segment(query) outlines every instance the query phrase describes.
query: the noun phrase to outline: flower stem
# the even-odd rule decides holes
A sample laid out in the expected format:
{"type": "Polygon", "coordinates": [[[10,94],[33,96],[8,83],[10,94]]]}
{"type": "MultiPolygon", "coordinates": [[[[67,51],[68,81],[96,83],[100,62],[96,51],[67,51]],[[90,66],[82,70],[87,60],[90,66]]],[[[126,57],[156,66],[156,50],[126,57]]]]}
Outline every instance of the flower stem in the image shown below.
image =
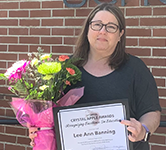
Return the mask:
{"type": "Polygon", "coordinates": [[[29,94],[30,94],[25,83],[25,81],[22,77],[22,82],[29,96],[29,94]]]}

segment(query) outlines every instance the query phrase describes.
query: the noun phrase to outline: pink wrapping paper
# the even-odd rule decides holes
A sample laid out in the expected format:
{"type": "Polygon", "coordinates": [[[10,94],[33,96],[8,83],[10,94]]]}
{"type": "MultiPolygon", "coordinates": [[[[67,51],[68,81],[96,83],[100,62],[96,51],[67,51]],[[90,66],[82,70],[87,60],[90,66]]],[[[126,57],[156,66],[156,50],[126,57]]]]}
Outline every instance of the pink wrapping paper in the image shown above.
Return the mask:
{"type": "Polygon", "coordinates": [[[41,130],[37,132],[37,137],[34,139],[35,145],[33,148],[33,150],[56,150],[56,142],[54,128],[54,122],[52,110],[53,107],[66,106],[73,105],[81,98],[83,94],[84,88],[80,88],[76,89],[72,89],[59,100],[58,99],[57,104],[55,104],[51,101],[35,100],[26,100],[18,98],[12,98],[11,106],[15,112],[16,118],[21,125],[27,127],[31,126],[32,127],[49,127],[53,129],[44,130],[41,130]]]}

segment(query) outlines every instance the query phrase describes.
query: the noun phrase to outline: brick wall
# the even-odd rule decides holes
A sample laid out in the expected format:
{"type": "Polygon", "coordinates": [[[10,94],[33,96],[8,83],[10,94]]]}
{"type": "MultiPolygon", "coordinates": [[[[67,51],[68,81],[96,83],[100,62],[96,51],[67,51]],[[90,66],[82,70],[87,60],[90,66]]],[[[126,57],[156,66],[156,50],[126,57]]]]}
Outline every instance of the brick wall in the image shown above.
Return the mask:
{"type": "MultiPolygon", "coordinates": [[[[82,8],[68,8],[63,4],[63,0],[0,0],[0,73],[4,73],[7,68],[16,60],[27,58],[27,53],[29,52],[36,51],[37,47],[39,46],[45,49],[45,52],[50,52],[54,55],[69,54],[74,51],[74,43],[80,30],[82,24],[87,15],[96,4],[93,0],[88,0],[82,8]]],[[[162,120],[166,121],[165,113],[166,109],[166,6],[159,0],[148,0],[150,5],[144,7],[144,0],[126,0],[126,5],[121,8],[121,0],[117,0],[117,4],[123,11],[126,19],[127,29],[127,50],[128,52],[141,58],[147,65],[153,74],[157,82],[161,106],[163,107],[162,120]]],[[[27,131],[25,128],[18,125],[0,125],[0,150],[9,150],[13,149],[22,150],[31,150],[29,144],[30,140],[27,136],[27,131]]],[[[159,127],[150,140],[151,150],[166,150],[166,127],[159,127]]],[[[14,115],[8,103],[12,99],[7,96],[0,96],[0,118],[14,118],[14,115]]],[[[0,93],[6,93],[10,94],[6,87],[7,83],[3,81],[0,81],[0,93]]]]}

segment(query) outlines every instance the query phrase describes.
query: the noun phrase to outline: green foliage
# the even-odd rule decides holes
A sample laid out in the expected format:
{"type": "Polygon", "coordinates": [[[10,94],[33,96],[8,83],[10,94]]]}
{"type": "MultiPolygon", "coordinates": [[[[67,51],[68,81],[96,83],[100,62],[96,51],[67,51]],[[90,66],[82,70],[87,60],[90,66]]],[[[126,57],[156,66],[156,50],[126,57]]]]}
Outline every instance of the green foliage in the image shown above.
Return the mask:
{"type": "Polygon", "coordinates": [[[5,75],[4,74],[0,74],[0,80],[6,80],[7,79],[5,75]]]}
{"type": "MultiPolygon", "coordinates": [[[[14,91],[17,91],[21,97],[23,97],[28,94],[28,91],[26,86],[26,84],[29,84],[27,83],[24,85],[24,81],[22,79],[18,79],[18,81],[15,83],[15,85],[13,85],[13,89],[14,89],[14,91]]],[[[15,93],[15,92],[14,93],[15,93]]]]}

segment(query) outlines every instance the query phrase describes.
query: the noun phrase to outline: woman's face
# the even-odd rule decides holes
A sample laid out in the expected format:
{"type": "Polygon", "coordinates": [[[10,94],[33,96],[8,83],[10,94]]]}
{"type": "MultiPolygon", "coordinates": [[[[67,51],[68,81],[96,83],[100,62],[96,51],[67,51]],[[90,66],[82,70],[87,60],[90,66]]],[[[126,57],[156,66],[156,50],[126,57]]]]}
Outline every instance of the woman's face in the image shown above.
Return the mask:
{"type": "Polygon", "coordinates": [[[121,34],[119,30],[118,25],[119,27],[118,22],[114,15],[107,11],[100,11],[96,13],[96,14],[92,20],[92,22],[96,22],[94,23],[93,24],[94,29],[99,28],[97,27],[102,25],[99,23],[106,24],[110,23],[111,24],[107,25],[107,30],[111,31],[109,32],[107,32],[105,27],[104,25],[100,31],[93,30],[91,27],[93,25],[89,25],[88,35],[87,35],[90,45],[90,53],[92,53],[96,52],[100,54],[104,54],[104,56],[107,56],[112,54],[113,53],[118,42],[119,40],[120,42],[120,37],[122,36],[124,31],[122,30],[121,34]],[[113,31],[116,31],[115,33],[109,33],[113,31]],[[117,31],[116,30],[115,28],[117,28],[117,31]]]}

